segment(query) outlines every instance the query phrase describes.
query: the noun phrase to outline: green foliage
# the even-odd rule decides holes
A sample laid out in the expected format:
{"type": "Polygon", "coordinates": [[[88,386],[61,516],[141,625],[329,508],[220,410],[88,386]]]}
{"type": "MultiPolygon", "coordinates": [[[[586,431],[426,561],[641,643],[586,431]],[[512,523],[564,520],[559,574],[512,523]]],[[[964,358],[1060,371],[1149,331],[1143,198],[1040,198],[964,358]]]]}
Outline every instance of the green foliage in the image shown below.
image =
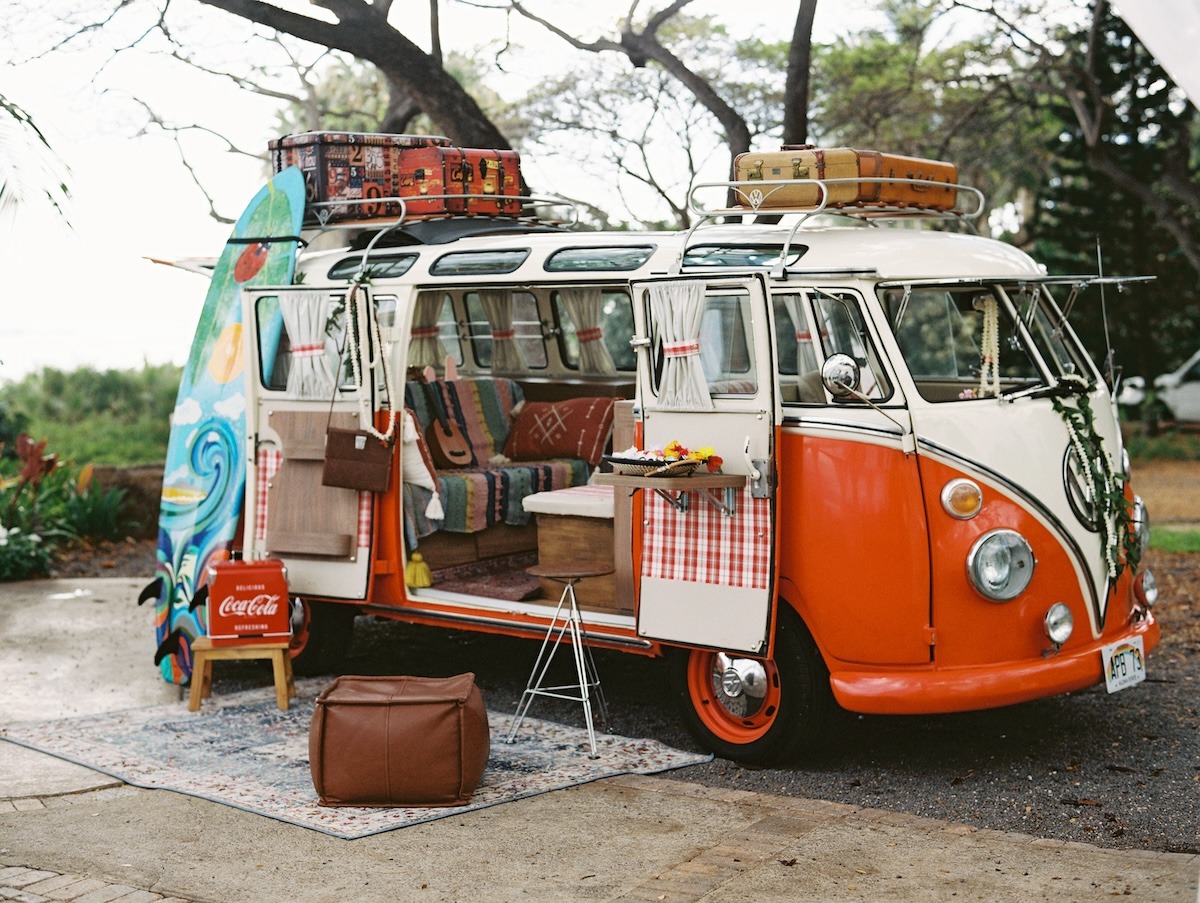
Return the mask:
{"type": "Polygon", "coordinates": [[[46,577],[55,554],[61,547],[78,542],[96,542],[124,540],[133,526],[123,510],[126,493],[120,488],[103,489],[91,480],[91,465],[80,468],[70,465],[56,467],[47,474],[31,482],[20,478],[21,462],[0,461],[0,581],[46,577]]]}
{"type": "Polygon", "coordinates": [[[7,528],[0,524],[0,582],[23,580],[45,576],[48,571],[51,560],[51,549],[39,534],[27,532],[19,528],[7,528]]]}
{"type": "Polygon", "coordinates": [[[0,455],[14,460],[16,456],[15,445],[15,439],[22,433],[28,431],[28,419],[24,414],[13,410],[8,403],[0,401],[0,451],[0,455]]]}
{"type": "Polygon", "coordinates": [[[882,27],[860,29],[830,44],[814,46],[810,111],[810,141],[819,145],[875,148],[902,154],[954,161],[959,166],[960,182],[980,188],[994,207],[1016,200],[1020,191],[1038,187],[1049,153],[1050,125],[1031,98],[1017,88],[1024,77],[1022,63],[1011,42],[996,40],[978,28],[959,38],[938,20],[946,6],[921,0],[897,0],[883,5],[887,19],[882,27]]]}
{"type": "MultiPolygon", "coordinates": [[[[1187,204],[1161,187],[1168,182],[1190,183],[1193,195],[1200,178],[1200,127],[1194,106],[1186,102],[1158,63],[1111,11],[1101,23],[1103,39],[1094,47],[1096,90],[1114,101],[1105,107],[1098,147],[1106,163],[1103,171],[1090,151],[1069,98],[1062,93],[1046,98],[1046,111],[1059,124],[1051,148],[1051,178],[1040,208],[1036,227],[1038,256],[1055,274],[1096,273],[1098,243],[1106,275],[1154,275],[1155,281],[1122,295],[1110,289],[1104,298],[1096,287],[1081,295],[1072,324],[1097,361],[1105,359],[1105,327],[1102,305],[1107,308],[1111,340],[1126,375],[1141,374],[1149,385],[1153,377],[1170,369],[1195,350],[1200,323],[1200,295],[1196,271],[1183,259],[1178,238],[1167,229],[1161,212],[1170,211],[1193,237],[1200,233],[1200,220],[1187,204]],[[1155,209],[1133,196],[1123,182],[1155,185],[1155,209]]],[[[1069,58],[1082,70],[1088,49],[1086,33],[1065,36],[1069,58]]]]}
{"type": "Polygon", "coordinates": [[[1126,448],[1134,461],[1156,459],[1179,460],[1200,460],[1200,436],[1179,432],[1164,432],[1154,436],[1149,436],[1138,434],[1131,435],[1126,441],[1126,448]]]}
{"type": "Polygon", "coordinates": [[[1150,547],[1158,551],[1178,553],[1200,553],[1200,531],[1151,527],[1150,547]]]}
{"type": "Polygon", "coordinates": [[[0,440],[7,421],[4,416],[6,410],[25,431],[48,440],[48,445],[65,461],[126,466],[164,461],[169,431],[169,420],[179,386],[180,368],[169,364],[144,366],[140,371],[79,369],[71,372],[48,368],[0,388],[0,440]]]}

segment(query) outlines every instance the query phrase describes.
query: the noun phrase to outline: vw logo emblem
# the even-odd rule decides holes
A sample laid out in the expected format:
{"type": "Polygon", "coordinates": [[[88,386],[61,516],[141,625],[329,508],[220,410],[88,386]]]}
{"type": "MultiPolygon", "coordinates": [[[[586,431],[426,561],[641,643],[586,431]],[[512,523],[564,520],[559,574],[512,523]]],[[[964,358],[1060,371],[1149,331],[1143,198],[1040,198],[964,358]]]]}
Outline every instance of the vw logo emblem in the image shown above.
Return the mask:
{"type": "Polygon", "coordinates": [[[1063,469],[1063,478],[1066,495],[1072,511],[1083,526],[1094,533],[1100,529],[1100,502],[1095,496],[1095,489],[1087,466],[1080,459],[1073,444],[1069,444],[1064,456],[1063,469]]]}

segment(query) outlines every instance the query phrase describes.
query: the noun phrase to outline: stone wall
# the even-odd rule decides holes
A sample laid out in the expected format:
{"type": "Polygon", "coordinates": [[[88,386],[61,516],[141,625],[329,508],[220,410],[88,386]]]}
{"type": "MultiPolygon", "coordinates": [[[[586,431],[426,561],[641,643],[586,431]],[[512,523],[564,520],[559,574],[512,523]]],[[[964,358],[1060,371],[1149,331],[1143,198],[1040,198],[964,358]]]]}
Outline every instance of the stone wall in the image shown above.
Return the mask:
{"type": "Polygon", "coordinates": [[[120,467],[105,465],[95,465],[93,478],[102,489],[119,488],[125,490],[124,512],[137,526],[133,536],[140,539],[156,539],[164,469],[162,465],[145,465],[134,467],[120,467]]]}

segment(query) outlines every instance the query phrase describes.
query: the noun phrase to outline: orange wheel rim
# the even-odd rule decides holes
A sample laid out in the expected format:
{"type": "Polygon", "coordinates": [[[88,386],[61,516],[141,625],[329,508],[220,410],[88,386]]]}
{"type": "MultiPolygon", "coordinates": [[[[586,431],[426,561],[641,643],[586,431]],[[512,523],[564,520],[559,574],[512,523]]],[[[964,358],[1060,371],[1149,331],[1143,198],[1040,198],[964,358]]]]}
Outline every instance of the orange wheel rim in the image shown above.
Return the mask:
{"type": "Polygon", "coordinates": [[[696,713],[705,728],[722,741],[733,744],[746,744],[761,739],[775,723],[778,716],[781,695],[779,674],[774,662],[770,660],[753,659],[765,672],[765,694],[758,698],[744,693],[732,696],[727,693],[723,685],[722,655],[714,652],[693,652],[689,659],[687,671],[688,690],[696,713]]]}

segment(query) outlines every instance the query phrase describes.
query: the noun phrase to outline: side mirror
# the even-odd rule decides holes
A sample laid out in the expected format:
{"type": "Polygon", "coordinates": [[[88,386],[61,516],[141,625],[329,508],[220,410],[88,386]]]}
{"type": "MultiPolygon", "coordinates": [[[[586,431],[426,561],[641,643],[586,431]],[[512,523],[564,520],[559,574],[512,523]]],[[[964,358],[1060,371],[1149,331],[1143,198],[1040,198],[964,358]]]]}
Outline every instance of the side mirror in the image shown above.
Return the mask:
{"type": "Polygon", "coordinates": [[[822,382],[827,390],[836,398],[842,399],[855,397],[861,381],[860,369],[856,361],[849,355],[842,353],[836,353],[826,359],[821,369],[822,382]]]}

